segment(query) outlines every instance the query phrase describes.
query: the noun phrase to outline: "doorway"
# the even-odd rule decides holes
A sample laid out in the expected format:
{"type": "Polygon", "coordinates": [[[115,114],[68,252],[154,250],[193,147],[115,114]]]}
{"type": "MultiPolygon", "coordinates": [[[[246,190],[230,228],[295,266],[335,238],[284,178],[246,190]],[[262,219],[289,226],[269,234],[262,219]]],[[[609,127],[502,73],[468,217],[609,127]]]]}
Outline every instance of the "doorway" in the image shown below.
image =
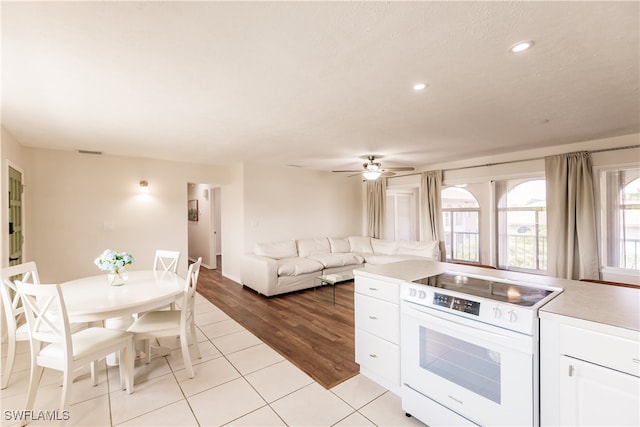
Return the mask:
{"type": "Polygon", "coordinates": [[[23,245],[24,241],[23,228],[23,193],[22,172],[13,167],[9,166],[8,174],[9,176],[8,182],[9,202],[9,227],[8,231],[9,237],[9,266],[21,264],[23,259],[23,245]]]}
{"type": "Polygon", "coordinates": [[[218,268],[218,256],[220,252],[221,231],[220,222],[220,188],[209,184],[193,183],[187,183],[187,190],[189,211],[188,220],[188,260],[195,261],[198,257],[202,257],[202,265],[207,268],[212,269],[218,268]]]}

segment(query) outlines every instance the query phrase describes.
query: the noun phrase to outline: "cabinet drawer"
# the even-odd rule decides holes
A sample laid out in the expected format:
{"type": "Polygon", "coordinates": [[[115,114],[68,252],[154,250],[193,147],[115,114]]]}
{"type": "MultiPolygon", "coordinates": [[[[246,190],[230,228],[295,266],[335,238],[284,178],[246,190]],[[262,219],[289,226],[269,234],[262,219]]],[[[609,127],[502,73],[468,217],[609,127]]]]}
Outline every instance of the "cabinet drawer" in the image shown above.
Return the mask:
{"type": "Polygon", "coordinates": [[[355,358],[357,363],[360,364],[361,368],[365,368],[396,385],[400,385],[400,356],[399,347],[364,331],[356,329],[355,336],[355,358]]]}
{"type": "Polygon", "coordinates": [[[377,299],[364,295],[356,293],[354,303],[355,311],[355,327],[370,333],[391,342],[395,344],[399,344],[399,320],[400,318],[398,305],[393,304],[389,302],[377,299]]]}
{"type": "Polygon", "coordinates": [[[395,304],[399,304],[399,285],[395,283],[391,283],[371,278],[365,277],[357,276],[355,280],[355,292],[381,299],[395,304]]]}
{"type": "Polygon", "coordinates": [[[559,332],[560,353],[565,355],[604,366],[634,375],[640,377],[640,347],[638,341],[628,339],[589,330],[566,325],[560,325],[559,332]]]}

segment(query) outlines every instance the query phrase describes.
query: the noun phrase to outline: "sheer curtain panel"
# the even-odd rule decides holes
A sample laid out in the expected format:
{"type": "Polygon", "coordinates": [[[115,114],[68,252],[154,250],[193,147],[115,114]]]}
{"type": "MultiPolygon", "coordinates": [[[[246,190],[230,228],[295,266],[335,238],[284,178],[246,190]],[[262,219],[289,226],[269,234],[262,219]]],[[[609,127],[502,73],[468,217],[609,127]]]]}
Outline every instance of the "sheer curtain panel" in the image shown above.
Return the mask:
{"type": "Polygon", "coordinates": [[[547,199],[548,255],[547,275],[569,279],[599,279],[599,267],[592,169],[590,155],[586,152],[578,152],[545,157],[545,170],[547,199]]]}
{"type": "Polygon", "coordinates": [[[383,238],[384,232],[386,205],[386,179],[380,178],[375,180],[369,180],[366,182],[367,198],[367,210],[368,236],[376,238],[383,238]]]}
{"type": "Polygon", "coordinates": [[[445,261],[446,257],[445,239],[442,212],[441,192],[442,180],[442,170],[423,172],[421,176],[421,197],[422,217],[425,221],[422,225],[422,241],[435,240],[440,242],[440,260],[445,261]]]}

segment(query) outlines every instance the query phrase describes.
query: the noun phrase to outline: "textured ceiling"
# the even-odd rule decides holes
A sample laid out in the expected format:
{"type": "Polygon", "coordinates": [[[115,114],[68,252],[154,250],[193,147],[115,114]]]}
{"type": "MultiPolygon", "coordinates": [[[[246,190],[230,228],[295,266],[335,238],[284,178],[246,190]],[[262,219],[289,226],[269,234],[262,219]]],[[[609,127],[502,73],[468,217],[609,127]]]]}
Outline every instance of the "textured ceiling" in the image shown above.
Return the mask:
{"type": "Polygon", "coordinates": [[[415,166],[640,132],[639,2],[12,2],[2,1],[2,124],[25,146],[75,150],[97,150],[105,153],[214,164],[250,161],[328,170],[357,167],[368,153],[383,156],[383,166],[415,166]],[[525,39],[535,39],[535,48],[520,54],[509,53],[510,45],[525,39]],[[428,89],[418,94],[410,87],[419,80],[428,83],[428,89]]]}

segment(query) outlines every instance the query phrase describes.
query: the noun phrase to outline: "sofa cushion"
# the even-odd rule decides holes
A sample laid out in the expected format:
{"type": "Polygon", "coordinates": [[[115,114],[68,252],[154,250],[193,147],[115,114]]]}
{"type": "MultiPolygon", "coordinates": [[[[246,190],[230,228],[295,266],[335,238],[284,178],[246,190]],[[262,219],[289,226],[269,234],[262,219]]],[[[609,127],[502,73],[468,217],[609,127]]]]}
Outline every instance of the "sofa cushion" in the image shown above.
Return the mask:
{"type": "Polygon", "coordinates": [[[373,250],[371,246],[371,238],[367,236],[350,236],[348,238],[350,246],[352,252],[367,254],[373,253],[373,250]]]}
{"type": "Polygon", "coordinates": [[[327,254],[331,252],[329,241],[327,238],[312,238],[308,239],[301,239],[297,241],[298,255],[301,257],[308,257],[311,255],[323,254],[327,254]]]}
{"type": "Polygon", "coordinates": [[[393,255],[397,253],[397,242],[395,241],[378,239],[376,238],[371,238],[371,245],[374,254],[393,255]]]}
{"type": "Polygon", "coordinates": [[[256,255],[263,256],[275,259],[280,259],[296,257],[298,254],[295,240],[288,240],[286,241],[264,243],[256,243],[254,247],[254,252],[256,255]]]}
{"type": "Polygon", "coordinates": [[[397,254],[402,255],[412,255],[431,258],[438,261],[440,257],[439,242],[437,241],[403,241],[398,242],[397,254]]]}
{"type": "Polygon", "coordinates": [[[323,270],[323,265],[318,261],[307,258],[294,257],[296,258],[278,259],[278,276],[294,276],[323,270]]]}
{"type": "Polygon", "coordinates": [[[352,253],[335,253],[331,254],[325,254],[313,255],[308,258],[318,261],[326,268],[330,268],[361,264],[364,262],[364,258],[360,255],[352,253]]]}
{"type": "Polygon", "coordinates": [[[348,238],[329,238],[330,245],[332,253],[346,253],[351,252],[351,249],[348,238]]]}

